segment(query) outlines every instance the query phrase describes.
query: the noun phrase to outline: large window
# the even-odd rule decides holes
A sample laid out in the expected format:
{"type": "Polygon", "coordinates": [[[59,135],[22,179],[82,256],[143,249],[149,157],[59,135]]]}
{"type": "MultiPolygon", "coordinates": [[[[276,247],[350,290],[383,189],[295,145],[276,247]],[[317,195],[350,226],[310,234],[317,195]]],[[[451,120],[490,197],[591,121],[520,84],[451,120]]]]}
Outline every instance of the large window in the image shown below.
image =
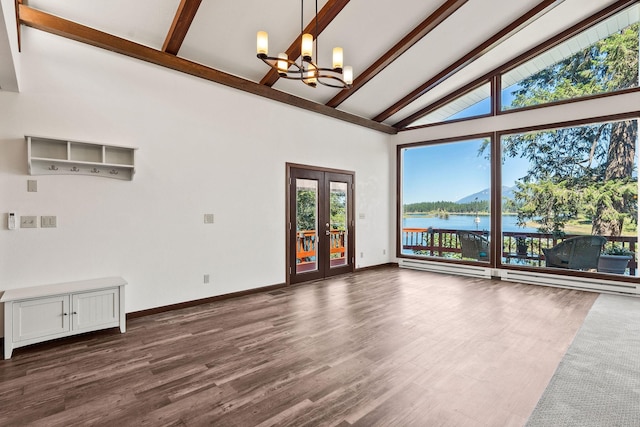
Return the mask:
{"type": "Polygon", "coordinates": [[[435,123],[460,119],[476,117],[491,114],[491,84],[488,82],[468,92],[467,92],[450,102],[408,125],[410,127],[420,126],[435,123]]]}
{"type": "Polygon", "coordinates": [[[501,75],[501,104],[503,110],[525,107],[638,87],[639,66],[638,55],[639,50],[640,4],[635,5],[605,20],[570,39],[550,49],[521,65],[501,75]]]}
{"type": "Polygon", "coordinates": [[[635,253],[638,249],[638,190],[637,165],[638,120],[625,120],[501,136],[503,159],[503,209],[502,220],[503,242],[503,262],[517,265],[632,275],[638,276],[635,253]],[[604,264],[612,254],[624,256],[620,271],[604,264]]]}
{"type": "Polygon", "coordinates": [[[450,94],[428,105],[395,125],[408,128],[432,125],[448,121],[473,118],[492,114],[496,115],[518,109],[605,95],[627,90],[637,91],[640,87],[640,4],[636,1],[633,5],[594,24],[583,23],[584,30],[573,37],[571,31],[557,36],[561,41],[544,51],[539,47],[525,54],[525,62],[515,66],[505,64],[489,73],[501,84],[491,85],[485,76],[459,89],[463,93],[456,97],[450,94]],[[495,112],[491,105],[495,99],[499,100],[500,110],[495,112]]]}
{"type": "Polygon", "coordinates": [[[490,211],[491,189],[491,176],[489,139],[480,138],[470,140],[406,147],[401,149],[402,172],[402,190],[401,251],[403,255],[460,259],[485,262],[489,261],[489,241],[491,233],[490,211]]]}

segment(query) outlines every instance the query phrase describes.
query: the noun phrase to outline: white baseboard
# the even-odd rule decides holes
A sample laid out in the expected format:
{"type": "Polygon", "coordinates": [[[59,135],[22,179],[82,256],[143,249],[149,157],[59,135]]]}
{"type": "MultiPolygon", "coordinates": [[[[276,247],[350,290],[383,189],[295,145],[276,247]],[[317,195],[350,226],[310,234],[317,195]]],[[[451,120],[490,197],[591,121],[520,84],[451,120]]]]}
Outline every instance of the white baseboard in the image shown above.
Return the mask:
{"type": "Polygon", "coordinates": [[[451,274],[455,274],[474,277],[491,278],[492,273],[492,269],[487,267],[458,264],[447,263],[408,259],[399,259],[399,267],[404,268],[426,271],[451,274]]]}
{"type": "Polygon", "coordinates": [[[548,286],[590,291],[640,296],[640,284],[626,282],[560,275],[544,272],[519,271],[503,269],[492,269],[488,267],[477,266],[420,260],[399,258],[398,263],[399,267],[403,268],[440,273],[485,278],[497,277],[507,281],[548,286]]]}
{"type": "Polygon", "coordinates": [[[515,282],[526,283],[583,290],[631,295],[640,295],[640,290],[637,284],[633,283],[578,277],[526,271],[499,270],[502,280],[515,282]]]}

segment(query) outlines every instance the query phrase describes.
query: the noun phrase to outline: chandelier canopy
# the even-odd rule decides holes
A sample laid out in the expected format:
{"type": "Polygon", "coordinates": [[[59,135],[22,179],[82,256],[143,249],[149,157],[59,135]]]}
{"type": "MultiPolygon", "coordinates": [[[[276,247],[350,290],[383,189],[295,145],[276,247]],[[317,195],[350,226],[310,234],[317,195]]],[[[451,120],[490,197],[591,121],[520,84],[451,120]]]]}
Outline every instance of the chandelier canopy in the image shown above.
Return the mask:
{"type": "Polygon", "coordinates": [[[264,31],[257,31],[257,57],[278,72],[279,77],[294,80],[299,80],[311,87],[316,87],[318,83],[327,86],[340,89],[350,89],[353,82],[353,72],[352,67],[343,65],[343,50],[340,46],[333,49],[333,68],[322,68],[313,58],[314,40],[315,44],[316,56],[318,51],[318,0],[315,1],[315,36],[304,32],[303,22],[304,10],[304,0],[301,0],[301,40],[300,61],[298,62],[294,59],[290,59],[286,53],[279,53],[277,57],[268,56],[268,34],[264,31]]]}

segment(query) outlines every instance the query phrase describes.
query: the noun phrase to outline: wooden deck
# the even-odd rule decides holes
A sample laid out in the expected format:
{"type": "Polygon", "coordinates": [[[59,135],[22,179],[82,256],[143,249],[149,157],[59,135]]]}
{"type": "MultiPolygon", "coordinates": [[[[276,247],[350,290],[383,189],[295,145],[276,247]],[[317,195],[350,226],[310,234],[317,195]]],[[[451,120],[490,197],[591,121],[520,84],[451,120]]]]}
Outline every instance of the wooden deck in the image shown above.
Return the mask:
{"type": "Polygon", "coordinates": [[[111,330],[18,349],[11,360],[0,361],[0,425],[82,426],[87,425],[112,426],[330,426],[523,426],[598,294],[444,275],[392,268],[350,274],[321,281],[129,320],[126,335],[111,330]]]}

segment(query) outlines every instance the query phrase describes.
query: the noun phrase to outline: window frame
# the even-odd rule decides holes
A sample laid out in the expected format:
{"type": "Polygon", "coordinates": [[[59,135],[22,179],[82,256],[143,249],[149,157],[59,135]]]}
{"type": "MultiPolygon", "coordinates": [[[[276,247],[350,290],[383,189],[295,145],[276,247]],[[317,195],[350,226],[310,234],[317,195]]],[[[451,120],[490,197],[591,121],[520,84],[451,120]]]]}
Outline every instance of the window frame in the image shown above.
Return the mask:
{"type": "Polygon", "coordinates": [[[432,103],[393,125],[399,132],[420,129],[463,121],[472,120],[482,117],[499,116],[525,111],[586,101],[624,94],[640,92],[640,86],[609,92],[584,96],[529,106],[514,108],[506,110],[502,110],[502,89],[501,85],[502,75],[523,64],[549,49],[561,44],[591,27],[636,4],[639,0],[620,0],[562,32],[480,77],[432,103]],[[486,83],[487,81],[491,81],[491,98],[492,112],[488,115],[476,116],[415,126],[409,126],[414,122],[458,97],[486,83]]]}
{"type": "MultiPolygon", "coordinates": [[[[396,151],[396,257],[400,259],[410,259],[441,263],[475,265],[493,269],[503,270],[524,271],[562,276],[581,277],[609,281],[640,283],[640,276],[614,276],[610,274],[575,270],[567,271],[502,263],[502,157],[501,141],[503,136],[512,134],[532,132],[557,128],[574,127],[598,123],[620,121],[634,119],[640,121],[640,110],[601,116],[593,116],[569,121],[553,122],[530,126],[513,128],[490,132],[471,134],[432,140],[426,140],[398,145],[396,151]],[[403,173],[402,156],[402,149],[420,146],[426,146],[474,139],[489,138],[491,146],[491,220],[491,234],[490,257],[489,262],[479,262],[402,254],[402,177],[403,173]],[[501,236],[497,240],[494,236],[501,236]]],[[[542,106],[548,107],[549,103],[542,106]]],[[[640,156],[640,151],[635,155],[640,156]]]]}
{"type": "Polygon", "coordinates": [[[476,134],[433,140],[402,144],[397,146],[396,155],[396,189],[397,195],[396,214],[396,256],[400,258],[421,260],[436,261],[438,262],[477,265],[487,267],[494,265],[498,254],[495,250],[494,245],[490,245],[489,262],[483,261],[475,261],[452,259],[439,257],[410,255],[402,254],[402,212],[403,207],[402,188],[403,183],[402,180],[403,171],[402,156],[402,149],[430,146],[481,139],[489,139],[492,155],[489,162],[491,167],[490,178],[490,188],[491,192],[490,207],[490,235],[496,234],[496,217],[493,213],[496,206],[495,191],[496,182],[501,179],[500,174],[496,167],[496,157],[501,157],[493,155],[496,133],[494,132],[485,132],[476,134]]]}

